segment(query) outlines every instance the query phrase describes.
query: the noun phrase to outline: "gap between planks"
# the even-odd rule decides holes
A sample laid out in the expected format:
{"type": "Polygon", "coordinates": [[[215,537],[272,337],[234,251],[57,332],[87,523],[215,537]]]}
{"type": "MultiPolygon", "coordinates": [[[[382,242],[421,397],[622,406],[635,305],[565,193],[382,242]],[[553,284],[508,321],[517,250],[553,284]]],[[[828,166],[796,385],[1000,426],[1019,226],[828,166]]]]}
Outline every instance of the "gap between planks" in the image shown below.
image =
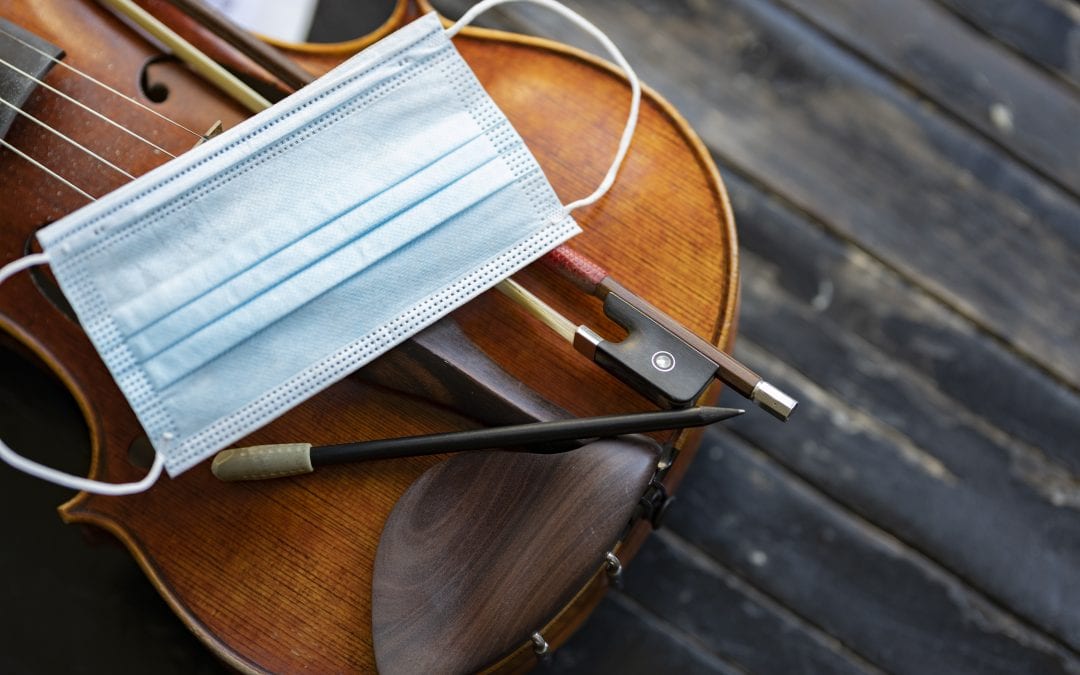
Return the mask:
{"type": "Polygon", "coordinates": [[[808,617],[801,614],[756,585],[737,571],[724,564],[682,537],[669,528],[656,531],[652,534],[700,569],[722,579],[737,591],[764,608],[789,621],[800,628],[819,644],[843,659],[871,674],[883,675],[887,672],[872,662],[808,617]]]}
{"type": "MultiPolygon", "coordinates": [[[[990,41],[1001,46],[1012,53],[1019,59],[1067,86],[1076,93],[1080,93],[1080,84],[1069,77],[1064,73],[1044,63],[1033,57],[1020,48],[1004,40],[992,30],[964,12],[960,11],[950,3],[942,0],[932,0],[938,5],[990,41]]],[[[1065,5],[1061,8],[1065,11],[1069,11],[1069,5],[1065,5]]],[[[1073,11],[1078,11],[1074,7],[1073,11]]]]}
{"type": "MultiPolygon", "coordinates": [[[[817,19],[785,0],[770,0],[774,7],[804,24],[828,42],[843,50],[888,81],[895,85],[898,91],[906,92],[918,101],[930,105],[935,113],[968,130],[1009,157],[1016,164],[1024,168],[1080,203],[1080,192],[1034,162],[1019,153],[1011,146],[973,123],[961,113],[952,110],[917,81],[908,78],[886,63],[866,52],[858,46],[833,31],[817,19]]],[[[1045,69],[1039,68],[1039,72],[1045,74],[1045,69]]]]}
{"type": "MultiPolygon", "coordinates": [[[[777,468],[779,473],[823,503],[826,507],[847,517],[872,540],[909,559],[922,570],[931,574],[938,574],[960,586],[962,589],[1000,613],[1002,617],[1035,634],[1055,647],[1075,657],[1080,657],[1080,652],[1026,618],[1018,615],[994,597],[986,594],[980,586],[933,555],[899,537],[884,527],[866,518],[854,508],[820,488],[802,473],[739,432],[724,428],[719,433],[735,439],[757,458],[777,468]]],[[[765,349],[746,339],[740,339],[739,346],[758,360],[768,361],[779,377],[789,379],[808,391],[816,390],[818,400],[827,401],[829,405],[851,409],[846,404],[818,387],[800,372],[765,349]]],[[[875,425],[883,424],[874,420],[875,425]]]]}
{"type": "MultiPolygon", "coordinates": [[[[667,638],[679,643],[683,648],[701,655],[706,659],[713,662],[714,667],[719,671],[742,673],[748,672],[738,664],[732,662],[715,652],[695,637],[653,612],[623,591],[613,589],[608,591],[606,599],[618,605],[622,609],[639,617],[647,627],[655,630],[667,638]]],[[[624,573],[630,573],[629,569],[624,573]]]]}
{"type": "Polygon", "coordinates": [[[813,225],[825,234],[857,251],[926,296],[971,324],[999,346],[1067,391],[1080,396],[1080,386],[1075,385],[1063,376],[981,320],[929,286],[921,282],[921,277],[915,272],[908,272],[864,246],[856,239],[843,232],[784,194],[771,187],[764,179],[744,168],[739,168],[737,161],[711,146],[709,150],[718,165],[721,175],[728,173],[734,174],[760,192],[774,200],[784,208],[798,215],[806,222],[813,225]]]}
{"type": "MultiPolygon", "coordinates": [[[[903,378],[923,391],[927,398],[941,397],[942,413],[952,416],[1011,455],[1017,464],[1036,468],[1040,478],[1050,481],[1043,485],[1028,477],[1019,475],[1027,487],[1038,494],[1054,507],[1067,507],[1080,511],[1080,481],[1069,468],[1044,452],[1040,447],[1005,430],[969,407],[955,396],[941,390],[930,376],[913,367],[906,361],[889,359],[879,347],[859,334],[836,326],[870,353],[881,355],[903,378]]],[[[777,364],[785,377],[790,376],[827,410],[833,411],[843,408],[845,416],[895,443],[907,460],[933,478],[949,483],[955,483],[957,479],[942,462],[899,429],[842,399],[834,397],[816,384],[813,379],[780,359],[772,357],[769,362],[777,364]]],[[[750,339],[739,339],[739,347],[764,353],[766,349],[750,339]]],[[[762,284],[759,293],[786,295],[782,290],[774,290],[767,284],[762,284]]],[[[759,258],[757,254],[743,252],[744,259],[759,258]]]]}

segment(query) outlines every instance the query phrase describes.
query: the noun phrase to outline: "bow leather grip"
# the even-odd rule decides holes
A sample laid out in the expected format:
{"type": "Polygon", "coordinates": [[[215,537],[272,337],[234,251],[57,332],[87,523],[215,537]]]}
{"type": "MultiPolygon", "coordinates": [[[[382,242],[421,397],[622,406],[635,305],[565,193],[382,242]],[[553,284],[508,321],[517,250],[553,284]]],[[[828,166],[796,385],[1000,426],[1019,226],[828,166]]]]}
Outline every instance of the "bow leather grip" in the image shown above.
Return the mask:
{"type": "Polygon", "coordinates": [[[608,272],[595,261],[563,244],[544,255],[539,261],[573,283],[586,293],[594,294],[602,281],[608,276],[608,272]]]}

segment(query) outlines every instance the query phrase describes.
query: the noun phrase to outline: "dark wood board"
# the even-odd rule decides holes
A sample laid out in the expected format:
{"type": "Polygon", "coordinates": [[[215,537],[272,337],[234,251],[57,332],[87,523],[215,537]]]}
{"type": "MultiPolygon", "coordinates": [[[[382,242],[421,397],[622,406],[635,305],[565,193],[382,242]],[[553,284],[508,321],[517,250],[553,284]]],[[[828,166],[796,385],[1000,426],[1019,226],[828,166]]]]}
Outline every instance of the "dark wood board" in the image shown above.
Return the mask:
{"type": "MultiPolygon", "coordinates": [[[[1069,452],[1080,435],[1080,398],[1032,376],[1031,369],[948,316],[931,301],[841,244],[759,196],[758,208],[745,209],[744,224],[754,234],[745,240],[742,333],[750,361],[798,390],[806,403],[801,418],[779,426],[757,416],[745,416],[729,425],[836,497],[904,539],[1074,647],[1080,644],[1080,615],[1066,608],[1080,601],[1080,545],[1077,533],[1076,455],[1069,452]],[[1014,393],[1013,401],[996,401],[987,392],[1008,391],[1027,374],[1037,385],[1014,393]],[[932,365],[943,353],[959,354],[960,375],[932,365]],[[997,424],[997,420],[1042,420],[1037,434],[1024,424],[997,424]],[[773,259],[765,264],[755,250],[769,251],[773,259]]],[[[736,206],[756,197],[748,186],[732,180],[736,206]]]]}
{"type": "MultiPolygon", "coordinates": [[[[748,671],[786,673],[796,672],[867,673],[880,672],[876,668],[847,649],[837,640],[752,586],[737,575],[668,529],[652,537],[625,574],[625,592],[644,609],[669,622],[695,639],[701,646],[748,671]]],[[[691,508],[688,504],[676,503],[676,510],[691,508]]]]}
{"type": "MultiPolygon", "coordinates": [[[[812,311],[815,323],[824,322],[875,347],[881,363],[900,362],[909,372],[907,379],[920,377],[984,423],[1048,455],[1075,475],[1080,469],[1080,458],[1074,441],[1080,436],[1080,397],[1043,374],[1009,349],[865,254],[854,245],[837,239],[729,169],[725,172],[733,204],[743,226],[739,234],[745,261],[756,268],[744,276],[744,286],[812,311]]],[[[769,323],[771,300],[759,307],[760,300],[743,303],[743,329],[750,327],[746,319],[761,316],[754,338],[767,345],[776,336],[769,323]]],[[[910,409],[897,406],[891,415],[909,425],[921,421],[910,409]]],[[[818,359],[808,347],[805,357],[790,361],[801,365],[818,359]]],[[[848,400],[859,406],[859,389],[848,400]]]]}
{"type": "Polygon", "coordinates": [[[957,116],[965,124],[980,131],[1046,179],[1074,195],[1080,194],[1080,134],[1058,133],[1080,121],[1080,98],[1075,90],[1040,69],[1017,59],[1007,47],[989,42],[964,21],[931,0],[909,0],[903,3],[887,0],[780,0],[779,4],[790,9],[852,51],[937,105],[957,116]]]}
{"type": "Polygon", "coordinates": [[[535,670],[538,675],[549,673],[590,674],[603,672],[620,673],[654,673],[673,672],[690,674],[703,673],[715,673],[721,675],[735,675],[746,672],[733,665],[703,652],[693,639],[647,612],[624,594],[615,591],[610,593],[590,618],[588,627],[552,656],[550,661],[535,670]]]}
{"type": "Polygon", "coordinates": [[[671,515],[670,529],[799,614],[808,617],[852,651],[890,673],[1063,673],[1080,666],[1073,653],[1038,634],[902,543],[795,480],[786,470],[729,432],[710,431],[695,470],[682,487],[680,508],[671,515]]]}
{"type": "Polygon", "coordinates": [[[1013,48],[1025,58],[1050,70],[1080,89],[1080,16],[1075,0],[1027,0],[1021,3],[1010,0],[937,0],[986,34],[1013,48]]]}
{"type": "MultiPolygon", "coordinates": [[[[802,407],[786,426],[756,411],[710,433],[669,517],[667,530],[651,537],[625,574],[624,590],[612,592],[583,628],[538,672],[843,673],[1080,673],[1080,217],[1078,5],[1070,0],[728,0],[574,0],[570,3],[613,37],[648,84],[673,101],[712,149],[731,193],[742,245],[743,292],[738,356],[802,399],[802,407]],[[992,112],[995,102],[1007,107],[1012,129],[992,112]]],[[[37,509],[19,541],[0,549],[0,566],[9,577],[0,606],[22,608],[6,620],[0,672],[93,671],[217,672],[221,667],[170,614],[123,551],[85,545],[48,510],[67,494],[3,471],[0,486],[12,514],[37,509]]],[[[35,407],[51,394],[25,389],[0,414],[4,437],[49,422],[48,444],[67,448],[74,472],[86,454],[80,430],[34,416],[35,407]]],[[[547,11],[516,4],[493,12],[488,21],[597,48],[547,11]]],[[[470,0],[436,1],[448,16],[459,16],[470,0]]],[[[21,383],[33,374],[0,359],[1,370],[21,383]]],[[[726,392],[722,403],[744,403],[726,392]]]]}

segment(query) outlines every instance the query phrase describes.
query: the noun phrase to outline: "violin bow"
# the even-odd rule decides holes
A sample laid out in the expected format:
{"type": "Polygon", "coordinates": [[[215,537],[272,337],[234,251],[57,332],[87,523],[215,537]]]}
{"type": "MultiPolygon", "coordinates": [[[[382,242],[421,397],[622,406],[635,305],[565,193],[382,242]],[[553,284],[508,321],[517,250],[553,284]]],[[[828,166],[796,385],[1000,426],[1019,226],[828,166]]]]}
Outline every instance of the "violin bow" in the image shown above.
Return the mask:
{"type": "MultiPolygon", "coordinates": [[[[707,378],[716,377],[781,421],[786,421],[797,405],[797,401],[733,357],[687,329],[668,315],[622,285],[597,263],[566,245],[562,245],[545,255],[540,262],[570,281],[581,290],[602,300],[605,315],[630,332],[629,337],[616,345],[602,339],[586,326],[577,326],[571,341],[576,350],[613,372],[635,367],[634,374],[615,374],[622,379],[637,377],[638,370],[650,375],[650,368],[661,371],[675,363],[660,355],[666,350],[689,351],[690,361],[703,373],[712,369],[707,378]]],[[[678,400],[668,400],[671,405],[682,405],[678,400]]],[[[662,393],[646,394],[654,400],[662,393]]],[[[675,351],[667,353],[674,360],[675,351]]]]}
{"type": "MultiPolygon", "coordinates": [[[[590,327],[573,323],[511,278],[501,281],[496,288],[573,345],[576,350],[662,408],[679,408],[691,406],[715,377],[780,420],[786,421],[797,405],[797,401],[727,353],[698,336],[615,280],[601,265],[564,244],[546,254],[540,261],[583,291],[602,300],[604,313],[630,333],[618,344],[604,339],[590,327]]],[[[130,0],[101,0],[152,34],[209,81],[255,112],[271,104],[206,56],[201,51],[130,0]]],[[[315,78],[274,50],[254,40],[243,30],[199,0],[167,0],[276,77],[290,90],[308,84],[315,78]]]]}

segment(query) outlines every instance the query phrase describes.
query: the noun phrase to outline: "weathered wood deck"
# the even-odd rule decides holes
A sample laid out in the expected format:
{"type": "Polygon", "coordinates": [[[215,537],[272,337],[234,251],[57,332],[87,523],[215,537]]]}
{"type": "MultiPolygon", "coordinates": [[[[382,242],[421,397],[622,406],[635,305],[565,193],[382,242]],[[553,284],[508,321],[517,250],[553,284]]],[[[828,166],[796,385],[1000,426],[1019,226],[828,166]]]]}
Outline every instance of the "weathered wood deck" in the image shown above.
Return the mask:
{"type": "MultiPolygon", "coordinates": [[[[709,433],[667,523],[627,570],[625,590],[613,593],[547,668],[548,672],[760,672],[1033,673],[1080,672],[1080,201],[1080,6],[1072,0],[629,0],[568,0],[610,34],[642,76],[681,110],[712,150],[733,199],[740,233],[743,291],[737,356],[802,399],[802,408],[787,426],[754,414],[709,433]]],[[[0,670],[216,672],[220,667],[169,613],[123,552],[89,551],[51,513],[65,492],[0,473],[0,507],[26,521],[2,547],[0,570],[19,617],[5,611],[0,670]]],[[[511,6],[488,23],[577,42],[561,21],[534,8],[511,6]]],[[[16,406],[29,397],[4,389],[2,404],[16,406]]],[[[452,16],[471,2],[436,3],[452,16]]],[[[50,427],[56,445],[80,441],[50,427]]],[[[3,371],[19,378],[18,363],[5,361],[3,371]]]]}
{"type": "MultiPolygon", "coordinates": [[[[665,530],[652,538],[628,572],[625,592],[615,594],[554,661],[559,672],[681,670],[759,672],[1053,673],[1080,670],[1080,396],[1080,5],[1059,0],[1008,3],[967,0],[749,0],[665,2],[572,2],[611,32],[646,81],[673,100],[712,149],[733,197],[741,241],[743,292],[738,356],[799,394],[804,408],[787,426],[752,414],[709,434],[665,530]]],[[[542,13],[513,9],[515,26],[554,33],[557,24],[542,13]]]]}

